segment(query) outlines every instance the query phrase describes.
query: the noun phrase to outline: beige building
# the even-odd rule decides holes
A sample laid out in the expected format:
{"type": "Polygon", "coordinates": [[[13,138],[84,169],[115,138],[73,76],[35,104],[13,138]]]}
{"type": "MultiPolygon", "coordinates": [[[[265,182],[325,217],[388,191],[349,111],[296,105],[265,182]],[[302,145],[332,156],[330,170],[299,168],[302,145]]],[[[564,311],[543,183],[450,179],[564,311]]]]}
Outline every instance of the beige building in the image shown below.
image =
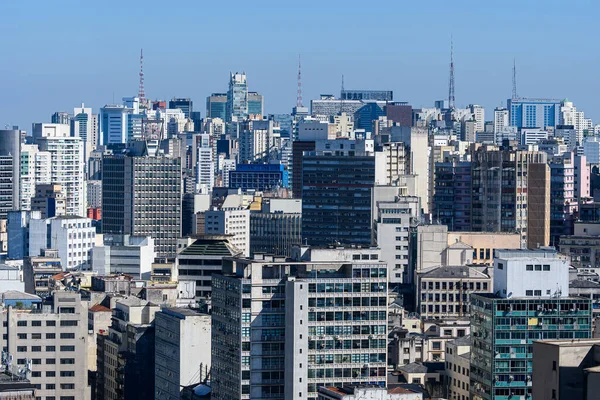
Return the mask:
{"type": "Polygon", "coordinates": [[[88,343],[87,326],[87,302],[82,302],[79,294],[72,292],[56,292],[52,303],[42,304],[40,308],[25,310],[19,310],[12,307],[4,308],[0,314],[3,322],[1,346],[8,352],[17,367],[24,368],[29,360],[31,368],[31,383],[37,386],[36,398],[45,400],[56,399],[71,400],[90,399],[91,395],[88,383],[88,366],[87,347],[88,343]]]}
{"type": "Polygon", "coordinates": [[[446,354],[445,358],[446,366],[446,376],[448,388],[448,400],[470,400],[469,390],[470,375],[470,336],[465,336],[446,343],[446,354]]]}
{"type": "Polygon", "coordinates": [[[529,175],[527,181],[527,193],[528,198],[527,203],[527,247],[533,249],[544,246],[550,245],[550,167],[545,163],[530,163],[528,167],[529,171],[529,175]]]}
{"type": "Polygon", "coordinates": [[[485,267],[453,266],[439,266],[422,270],[416,274],[416,301],[417,309],[422,318],[440,319],[465,317],[469,315],[470,307],[470,293],[492,293],[492,280],[485,267]]]}
{"type": "Polygon", "coordinates": [[[550,340],[533,342],[533,358],[532,395],[533,399],[574,400],[597,400],[600,392],[600,339],[577,339],[575,340],[550,340]]]}
{"type": "Polygon", "coordinates": [[[493,264],[494,250],[499,249],[518,249],[521,247],[520,236],[516,233],[506,233],[500,232],[496,233],[482,232],[448,232],[448,246],[458,242],[468,245],[472,248],[472,264],[493,264]]]}
{"type": "Polygon", "coordinates": [[[560,238],[559,247],[560,252],[570,257],[572,266],[583,267],[595,268],[600,267],[600,236],[582,235],[571,235],[569,236],[563,236],[560,238]]]}

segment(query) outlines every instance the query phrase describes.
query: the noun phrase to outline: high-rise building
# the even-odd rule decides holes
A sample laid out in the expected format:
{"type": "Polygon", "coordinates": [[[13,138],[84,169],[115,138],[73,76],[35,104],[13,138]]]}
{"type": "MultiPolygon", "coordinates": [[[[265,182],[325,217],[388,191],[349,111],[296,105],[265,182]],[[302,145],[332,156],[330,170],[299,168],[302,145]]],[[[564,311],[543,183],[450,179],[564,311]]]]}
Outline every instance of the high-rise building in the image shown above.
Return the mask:
{"type": "Polygon", "coordinates": [[[248,115],[248,87],[245,73],[236,73],[238,72],[230,74],[229,88],[227,93],[226,114],[225,122],[231,122],[235,119],[244,118],[248,115]]]}
{"type": "Polygon", "coordinates": [[[103,233],[120,234],[128,234],[134,236],[149,236],[154,239],[157,257],[174,257],[177,249],[177,241],[181,234],[181,159],[165,156],[148,156],[147,150],[132,150],[127,154],[104,155],[102,175],[102,221],[103,233]]]}
{"type": "Polygon", "coordinates": [[[497,107],[494,111],[494,119],[493,123],[494,129],[494,133],[496,134],[504,128],[508,127],[510,124],[509,114],[509,110],[505,108],[501,107],[497,107]]]}
{"type": "Polygon", "coordinates": [[[264,103],[263,96],[256,92],[248,92],[248,115],[256,115],[260,116],[264,115],[264,103]]]}
{"type": "Polygon", "coordinates": [[[553,157],[549,164],[550,168],[551,183],[550,188],[551,192],[550,197],[550,233],[551,237],[550,242],[551,245],[558,245],[560,236],[574,235],[574,221],[578,208],[578,203],[575,199],[575,168],[574,161],[575,156],[573,152],[567,152],[562,155],[553,157]]]}
{"type": "Polygon", "coordinates": [[[235,189],[241,189],[244,191],[253,190],[264,191],[273,190],[279,187],[288,188],[288,171],[280,164],[238,164],[235,170],[229,172],[229,176],[228,187],[235,189]]]}
{"type": "Polygon", "coordinates": [[[371,216],[372,192],[375,181],[375,153],[372,139],[358,140],[339,139],[330,141],[317,141],[316,152],[306,152],[302,159],[302,232],[303,240],[310,245],[331,245],[337,243],[366,245],[371,243],[372,214],[371,216]]]}
{"type": "Polygon", "coordinates": [[[31,200],[35,195],[37,185],[51,183],[51,153],[40,151],[37,145],[29,144],[23,144],[21,147],[21,156],[20,197],[21,203],[20,210],[31,210],[31,200]]]}
{"type": "Polygon", "coordinates": [[[169,101],[168,108],[171,109],[180,109],[184,114],[186,118],[191,118],[193,111],[193,101],[189,98],[174,98],[169,101]]]}
{"type": "Polygon", "coordinates": [[[406,103],[397,102],[395,103],[385,105],[385,114],[388,121],[392,121],[396,124],[400,126],[412,126],[412,106],[406,103]]]}
{"type": "Polygon", "coordinates": [[[347,384],[367,384],[386,385],[387,339],[387,266],[379,258],[379,250],[366,248],[346,248],[324,249],[296,247],[291,262],[283,257],[257,255],[254,259],[242,258],[225,258],[223,262],[223,275],[213,275],[212,332],[212,399],[284,399],[298,398],[317,399],[318,387],[347,384]]]}
{"type": "Polygon", "coordinates": [[[473,193],[471,192],[472,182],[472,162],[463,160],[458,157],[452,157],[445,162],[439,162],[435,163],[434,177],[434,183],[435,187],[433,197],[433,220],[448,227],[452,231],[471,231],[472,199],[473,193]]]}
{"type": "Polygon", "coordinates": [[[251,212],[250,217],[250,254],[263,253],[281,256],[291,256],[293,246],[302,242],[302,204],[301,200],[295,199],[273,199],[263,199],[261,212],[251,212]]]}
{"type": "Polygon", "coordinates": [[[20,183],[21,163],[21,130],[0,130],[0,219],[6,219],[8,211],[20,209],[20,191],[19,187],[20,183]]]}
{"type": "Polygon", "coordinates": [[[31,200],[31,211],[39,211],[42,219],[66,215],[66,199],[65,195],[60,184],[37,184],[35,191],[35,195],[31,200]]]}
{"type": "Polygon", "coordinates": [[[134,277],[134,279],[149,279],[152,268],[152,264],[156,256],[154,248],[154,240],[150,237],[123,235],[105,235],[103,239],[103,245],[91,248],[91,269],[99,274],[99,276],[109,276],[115,274],[125,274],[134,277]]]}
{"type": "Polygon", "coordinates": [[[212,93],[206,100],[206,118],[219,118],[224,121],[226,120],[227,111],[227,93],[212,93]]]}
{"type": "Polygon", "coordinates": [[[0,315],[3,323],[1,330],[3,337],[0,343],[9,358],[20,368],[30,367],[31,371],[30,382],[36,386],[35,395],[40,398],[90,399],[90,388],[88,384],[88,334],[87,327],[88,317],[87,302],[82,302],[79,293],[59,291],[55,293],[49,304],[38,304],[36,309],[20,310],[14,307],[4,307],[0,315]]]}
{"type": "Polygon", "coordinates": [[[475,131],[478,132],[484,132],[485,124],[485,110],[482,106],[478,105],[470,104],[468,107],[469,111],[471,112],[473,121],[475,121],[475,131]]]}
{"type": "Polygon", "coordinates": [[[553,250],[497,250],[494,262],[494,294],[471,294],[471,381],[470,388],[471,398],[475,400],[499,400],[511,398],[532,398],[532,384],[538,385],[544,382],[532,383],[533,341],[545,339],[583,339],[591,337],[592,317],[591,300],[579,297],[569,297],[569,263],[553,250]]]}
{"type": "Polygon", "coordinates": [[[97,126],[95,126],[98,121],[97,116],[94,115],[91,108],[86,108],[82,102],[81,107],[79,107],[74,109],[72,123],[71,121],[72,131],[72,136],[79,137],[81,138],[84,146],[84,153],[86,163],[92,150],[96,148],[97,144],[97,126]]]}
{"type": "Polygon", "coordinates": [[[59,124],[70,125],[73,116],[69,114],[66,112],[60,112],[60,111],[54,113],[51,118],[51,123],[54,124],[59,124]]]}
{"type": "Polygon", "coordinates": [[[367,132],[372,132],[372,127],[373,121],[377,120],[380,117],[386,115],[385,108],[386,110],[386,106],[384,102],[369,101],[356,111],[353,116],[354,124],[354,129],[363,129],[367,132]]]}
{"type": "Polygon", "coordinates": [[[81,138],[77,137],[69,137],[67,132],[67,136],[54,136],[40,137],[36,139],[40,151],[50,153],[51,157],[51,167],[50,183],[61,185],[66,201],[66,214],[73,216],[82,216],[86,215],[85,181],[84,166],[84,146],[81,138]]]}
{"type": "Polygon", "coordinates": [[[335,96],[327,94],[322,94],[318,100],[311,100],[311,115],[316,116],[329,117],[333,117],[343,112],[349,115],[354,115],[354,113],[364,105],[363,101],[357,100],[346,100],[336,99],[335,96]]]}
{"type": "Polygon", "coordinates": [[[303,153],[306,151],[315,151],[315,141],[303,141],[297,140],[292,142],[292,164],[291,168],[292,194],[294,198],[302,198],[302,192],[303,162],[303,153]]]}
{"type": "Polygon", "coordinates": [[[507,107],[510,113],[510,125],[520,128],[539,128],[554,127],[560,123],[560,111],[561,101],[556,99],[513,98],[507,100],[507,107]]]}
{"type": "Polygon", "coordinates": [[[126,143],[132,140],[138,140],[142,138],[142,119],[143,115],[139,113],[139,99],[135,98],[123,98],[123,105],[106,105],[100,109],[99,123],[100,143],[104,145],[126,143]]]}
{"type": "Polygon", "coordinates": [[[241,208],[226,208],[219,210],[210,210],[205,212],[205,233],[211,235],[233,235],[229,240],[231,244],[241,251],[246,256],[250,256],[250,210],[241,208]]]}
{"type": "Polygon", "coordinates": [[[389,102],[393,101],[393,91],[373,90],[350,90],[342,89],[340,98],[343,100],[367,100],[384,101],[389,102]]]}
{"type": "Polygon", "coordinates": [[[206,194],[212,192],[215,181],[215,163],[213,143],[213,139],[210,134],[202,134],[197,135],[195,143],[197,147],[196,152],[196,193],[206,194]]]}
{"type": "Polygon", "coordinates": [[[29,254],[30,241],[29,240],[30,226],[31,220],[40,219],[40,212],[24,211],[11,211],[8,214],[7,230],[8,228],[8,253],[7,255],[8,259],[22,259],[29,254]]]}

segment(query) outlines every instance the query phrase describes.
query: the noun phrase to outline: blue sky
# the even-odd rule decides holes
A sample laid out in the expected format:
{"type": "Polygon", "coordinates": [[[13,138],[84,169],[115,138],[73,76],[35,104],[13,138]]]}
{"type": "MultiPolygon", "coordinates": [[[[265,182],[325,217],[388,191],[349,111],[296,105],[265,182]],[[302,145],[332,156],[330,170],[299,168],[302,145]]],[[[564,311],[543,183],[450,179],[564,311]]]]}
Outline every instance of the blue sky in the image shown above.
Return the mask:
{"type": "Polygon", "coordinates": [[[82,102],[96,109],[121,97],[135,95],[138,89],[139,49],[144,47],[146,96],[152,99],[168,99],[174,96],[192,98],[196,109],[205,113],[205,98],[212,92],[226,92],[229,71],[246,71],[250,89],[265,94],[265,113],[289,112],[295,104],[298,53],[302,55],[304,104],[322,93],[339,93],[343,73],[346,89],[392,89],[396,100],[409,102],[416,107],[433,105],[434,100],[447,98],[450,33],[454,38],[456,75],[456,102],[459,107],[475,102],[486,107],[486,119],[491,119],[491,111],[510,96],[513,57],[517,60],[519,96],[568,98],[600,124],[600,104],[598,72],[600,57],[596,26],[600,3],[593,1],[441,1],[284,1],[256,0],[252,2],[183,0],[177,1],[19,1],[1,0],[0,5],[0,128],[7,124],[30,130],[31,122],[48,122],[53,111],[70,111],[82,102]]]}

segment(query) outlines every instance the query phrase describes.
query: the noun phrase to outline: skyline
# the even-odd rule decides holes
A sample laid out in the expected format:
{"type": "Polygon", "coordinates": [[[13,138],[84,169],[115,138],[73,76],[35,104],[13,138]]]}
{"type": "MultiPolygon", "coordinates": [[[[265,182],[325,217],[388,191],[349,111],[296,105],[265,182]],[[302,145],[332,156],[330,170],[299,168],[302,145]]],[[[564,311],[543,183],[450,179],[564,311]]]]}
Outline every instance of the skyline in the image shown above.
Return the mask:
{"type": "MultiPolygon", "coordinates": [[[[96,110],[112,101],[138,94],[139,48],[144,48],[145,89],[148,98],[167,100],[173,97],[190,97],[204,117],[206,95],[227,91],[228,72],[243,71],[248,75],[249,90],[259,92],[265,96],[265,113],[289,113],[296,102],[298,53],[302,58],[302,81],[304,106],[323,93],[339,95],[343,73],[347,89],[393,90],[395,101],[405,101],[417,108],[431,106],[435,100],[448,99],[450,36],[454,42],[456,102],[458,108],[477,103],[489,110],[486,119],[490,120],[492,110],[511,96],[513,59],[517,65],[518,94],[523,97],[568,98],[590,118],[599,119],[600,102],[594,95],[600,85],[592,80],[594,66],[600,58],[585,39],[593,34],[592,13],[575,6],[563,10],[556,1],[545,3],[543,18],[531,19],[527,12],[535,9],[536,5],[513,2],[485,7],[469,1],[459,10],[441,2],[434,2],[432,10],[424,10],[416,4],[387,4],[358,13],[351,2],[319,5],[318,12],[313,12],[310,1],[295,8],[265,0],[249,19],[240,2],[232,2],[226,12],[217,5],[181,1],[174,7],[137,16],[135,6],[108,1],[103,7],[64,1],[61,8],[42,3],[32,10],[17,4],[1,4],[0,12],[9,17],[0,28],[1,36],[12,38],[5,43],[5,58],[16,61],[0,63],[0,74],[5,77],[0,84],[0,126],[17,125],[29,132],[32,122],[48,122],[54,111],[70,111],[82,102],[96,110]],[[510,10],[517,5],[523,13],[513,14],[510,10]],[[257,39],[249,44],[240,42],[240,38],[257,39]],[[376,21],[378,30],[373,30],[370,21],[376,21]]],[[[582,1],[590,12],[600,7],[593,3],[582,1]]],[[[150,0],[145,5],[156,8],[160,3],[150,0]]]]}

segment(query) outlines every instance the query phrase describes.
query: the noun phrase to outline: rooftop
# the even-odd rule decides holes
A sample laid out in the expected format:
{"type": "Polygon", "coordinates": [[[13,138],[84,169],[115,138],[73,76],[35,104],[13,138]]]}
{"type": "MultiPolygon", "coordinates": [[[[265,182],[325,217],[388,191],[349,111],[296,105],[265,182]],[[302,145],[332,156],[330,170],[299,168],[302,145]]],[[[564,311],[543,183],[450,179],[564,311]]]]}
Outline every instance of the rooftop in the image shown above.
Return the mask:
{"type": "Polygon", "coordinates": [[[0,270],[11,270],[18,271],[19,269],[18,267],[12,266],[5,264],[0,264],[0,270]]]}
{"type": "Polygon", "coordinates": [[[465,266],[440,266],[438,267],[433,267],[422,270],[419,274],[423,280],[423,278],[455,278],[457,279],[462,278],[485,279],[489,279],[489,276],[479,271],[473,267],[465,266]]]}
{"type": "Polygon", "coordinates": [[[1,295],[3,300],[36,300],[41,301],[40,297],[35,295],[19,291],[11,290],[7,290],[9,291],[2,292],[1,295]]]}
{"type": "Polygon", "coordinates": [[[209,316],[208,314],[202,313],[193,309],[187,308],[164,307],[161,311],[166,314],[168,314],[177,317],[192,317],[209,316]]]}
{"type": "Polygon", "coordinates": [[[191,245],[182,250],[178,255],[187,256],[232,256],[242,253],[225,238],[214,238],[200,237],[194,241],[191,245]]]}
{"type": "Polygon", "coordinates": [[[108,308],[99,304],[97,304],[89,308],[89,311],[94,312],[111,312],[111,309],[108,308]]]}
{"type": "Polygon", "coordinates": [[[569,283],[569,288],[595,288],[600,289],[600,283],[594,282],[589,280],[581,279],[575,279],[569,283]]]}
{"type": "Polygon", "coordinates": [[[449,342],[457,346],[470,346],[471,344],[470,335],[466,335],[466,336],[461,337],[449,342]]]}
{"type": "Polygon", "coordinates": [[[534,343],[536,343],[553,346],[564,347],[576,347],[588,345],[600,345],[600,338],[594,338],[590,339],[580,339],[558,340],[534,340],[534,343]]]}
{"type": "Polygon", "coordinates": [[[443,371],[445,367],[445,362],[415,362],[413,363],[407,364],[398,368],[399,371],[407,373],[434,373],[443,371]]]}

